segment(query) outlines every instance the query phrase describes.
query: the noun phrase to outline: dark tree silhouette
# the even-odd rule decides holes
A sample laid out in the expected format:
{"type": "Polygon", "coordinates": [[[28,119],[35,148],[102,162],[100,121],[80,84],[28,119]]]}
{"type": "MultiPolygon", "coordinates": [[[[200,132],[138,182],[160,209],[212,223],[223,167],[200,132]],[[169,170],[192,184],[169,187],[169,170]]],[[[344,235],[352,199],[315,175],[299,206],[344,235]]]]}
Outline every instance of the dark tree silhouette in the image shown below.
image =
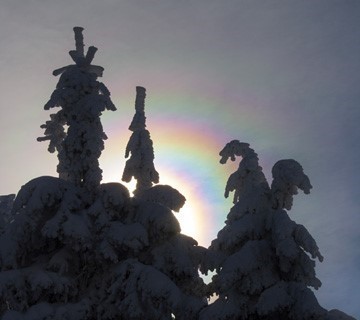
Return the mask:
{"type": "Polygon", "coordinates": [[[45,131],[45,137],[38,138],[39,141],[50,140],[49,148],[50,152],[58,151],[59,164],[57,170],[61,178],[90,189],[99,185],[102,178],[102,171],[99,167],[98,159],[104,147],[103,140],[107,138],[103,130],[100,120],[100,115],[105,109],[115,111],[115,107],[111,101],[109,91],[103,83],[97,81],[97,77],[102,77],[103,67],[91,65],[91,63],[98,48],[90,46],[84,56],[83,27],[74,27],[76,49],[68,52],[76,64],[57,69],[52,73],[56,76],[61,75],[56,89],[44,108],[48,110],[55,107],[61,108],[57,113],[50,115],[51,119],[41,126],[45,131]]]}
{"type": "Polygon", "coordinates": [[[304,226],[297,224],[289,218],[288,214],[284,209],[290,210],[292,205],[292,196],[297,193],[298,188],[309,194],[312,187],[300,164],[294,160],[281,160],[273,166],[273,182],[270,188],[258,163],[258,155],[246,144],[233,139],[220,153],[221,163],[225,164],[230,157],[233,162],[236,156],[242,157],[238,170],[229,177],[225,190],[225,197],[234,190],[234,204],[229,213],[223,229],[219,231],[216,239],[211,242],[210,251],[216,253],[218,258],[217,263],[209,263],[208,269],[215,269],[217,273],[214,277],[210,286],[219,299],[201,312],[200,319],[204,320],[215,319],[219,320],[242,319],[260,320],[264,319],[336,319],[341,312],[337,310],[328,312],[320,306],[311,288],[318,289],[322,283],[315,277],[315,259],[323,260],[315,241],[304,226]]]}
{"type": "Polygon", "coordinates": [[[125,157],[130,157],[126,162],[122,180],[129,183],[133,177],[137,180],[136,191],[135,189],[134,194],[140,193],[145,190],[150,188],[154,182],[155,184],[159,182],[159,175],[155,168],[153,160],[154,160],[153,142],[150,137],[150,133],[146,128],[146,120],[144,108],[145,106],[146,89],[139,86],[136,89],[135,113],[129,129],[133,132],[127,145],[125,157]]]}
{"type": "Polygon", "coordinates": [[[49,152],[58,152],[59,163],[57,169],[60,177],[38,177],[26,183],[16,195],[0,196],[0,319],[5,320],[112,320],[116,319],[137,320],[192,320],[231,319],[262,320],[269,319],[318,320],[353,319],[338,310],[327,311],[319,305],[310,287],[317,289],[321,284],[315,274],[315,259],[323,260],[315,241],[304,227],[291,220],[286,212],[292,208],[293,196],[300,189],[309,194],[311,185],[300,164],[293,160],[281,160],[274,165],[271,189],[258,163],[258,156],[249,145],[236,140],[229,142],[220,153],[222,163],[242,157],[238,170],[230,176],[226,185],[225,197],[234,191],[234,202],[223,228],[208,250],[198,245],[196,240],[180,233],[180,225],[172,211],[179,211],[186,200],[180,192],[168,185],[159,185],[159,175],[155,169],[153,144],[145,124],[144,98],[146,88],[136,87],[135,115],[129,128],[132,132],[126,151],[127,160],[123,177],[123,181],[138,180],[133,198],[127,188],[119,183],[101,183],[101,170],[98,162],[106,137],[100,121],[100,114],[105,110],[115,110],[106,87],[96,79],[102,75],[103,68],[91,64],[97,49],[90,46],[85,56],[82,28],[74,27],[76,49],[69,52],[75,64],[55,70],[53,75],[61,75],[57,86],[45,108],[61,107],[43,126],[46,135],[38,141],[49,140],[49,152]],[[207,287],[198,273],[200,265],[202,271],[216,270],[216,275],[207,287]],[[208,307],[206,296],[215,292],[219,298],[208,307]]]}
{"type": "MultiPolygon", "coordinates": [[[[59,151],[58,177],[40,177],[27,182],[5,207],[5,198],[1,197],[1,209],[9,218],[0,234],[0,316],[2,320],[50,319],[54,320],[167,319],[196,319],[199,312],[206,304],[204,284],[198,273],[198,266],[206,249],[198,246],[195,240],[180,233],[180,226],[172,211],[178,211],[186,200],[177,190],[165,185],[153,185],[140,166],[131,171],[139,181],[136,197],[131,198],[128,189],[119,183],[100,184],[101,174],[97,160],[103,148],[103,134],[99,116],[105,108],[114,109],[104,88],[95,78],[102,73],[102,68],[90,65],[95,49],[89,48],[87,56],[83,56],[82,28],[75,28],[76,50],[69,53],[77,64],[56,70],[53,74],[62,74],[58,86],[46,107],[60,106],[61,110],[44,126],[46,137],[39,140],[50,140],[49,151],[59,151]]],[[[134,137],[144,126],[143,106],[138,98],[137,116],[130,127],[134,129],[134,137]]],[[[150,169],[154,156],[150,138],[144,139],[140,131],[141,142],[145,142],[149,148],[140,148],[140,155],[151,155],[143,162],[150,169]]],[[[133,157],[137,150],[130,148],[133,157]]],[[[140,88],[144,94],[146,89],[140,88]]]]}

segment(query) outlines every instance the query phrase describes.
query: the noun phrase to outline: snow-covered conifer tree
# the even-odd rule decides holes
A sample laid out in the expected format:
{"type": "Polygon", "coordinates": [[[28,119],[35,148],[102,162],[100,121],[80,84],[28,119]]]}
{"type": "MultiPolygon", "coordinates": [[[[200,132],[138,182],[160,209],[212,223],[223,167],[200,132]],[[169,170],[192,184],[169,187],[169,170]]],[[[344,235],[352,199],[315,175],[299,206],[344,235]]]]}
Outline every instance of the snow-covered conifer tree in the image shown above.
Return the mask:
{"type": "Polygon", "coordinates": [[[209,249],[218,255],[217,263],[208,264],[208,269],[217,269],[211,284],[212,291],[218,295],[218,299],[212,304],[201,312],[200,320],[214,319],[250,319],[254,320],[267,319],[333,319],[337,311],[328,312],[319,305],[311,287],[318,289],[322,283],[315,277],[315,259],[323,260],[315,241],[304,227],[291,220],[284,209],[290,210],[292,205],[292,196],[297,193],[298,188],[309,194],[311,185],[301,166],[294,160],[280,160],[273,168],[273,182],[270,188],[258,163],[257,153],[246,144],[233,139],[220,153],[223,165],[230,158],[234,161],[236,156],[242,157],[238,170],[229,177],[225,191],[225,197],[234,190],[234,204],[229,213],[223,229],[219,231],[217,238],[213,240],[209,249]]]}
{"type": "Polygon", "coordinates": [[[69,52],[75,64],[60,68],[53,72],[54,76],[61,75],[56,88],[44,108],[48,110],[55,107],[61,108],[57,113],[50,115],[51,119],[41,126],[45,131],[45,137],[38,138],[39,141],[50,140],[49,148],[50,152],[58,151],[59,164],[57,170],[61,178],[74,182],[77,186],[83,186],[90,189],[99,185],[102,177],[98,159],[104,147],[103,141],[106,137],[100,121],[100,115],[105,110],[116,110],[110,98],[110,92],[103,83],[96,81],[98,77],[102,76],[103,68],[91,64],[97,49],[94,45],[89,47],[85,56],[82,27],[74,27],[76,49],[69,52]]]}
{"type": "Polygon", "coordinates": [[[132,208],[127,217],[126,222],[140,226],[145,232],[146,246],[120,264],[109,276],[109,283],[105,283],[105,291],[110,285],[113,295],[106,297],[106,307],[118,297],[122,297],[111,314],[108,307],[104,309],[102,319],[106,314],[110,318],[115,315],[128,319],[172,319],[172,314],[177,319],[197,319],[199,311],[206,305],[205,292],[205,285],[198,272],[198,267],[206,249],[198,246],[195,240],[180,233],[180,226],[172,211],[179,211],[185,201],[185,197],[175,189],[167,185],[151,185],[159,181],[159,176],[154,167],[154,154],[153,147],[149,132],[145,128],[144,100],[145,96],[145,88],[136,87],[137,94],[135,106],[136,112],[130,127],[132,134],[126,150],[126,156],[131,155],[124,169],[123,180],[128,181],[133,177],[137,180],[137,186],[132,199],[132,208]]]}
{"type": "MultiPolygon", "coordinates": [[[[59,106],[63,109],[51,116],[51,120],[44,125],[46,137],[38,140],[50,140],[49,152],[58,149],[59,155],[58,171],[61,178],[49,177],[38,177],[25,184],[17,194],[11,213],[13,220],[0,237],[0,317],[5,320],[28,319],[100,319],[95,315],[99,299],[96,294],[104,276],[112,265],[111,261],[122,254],[127,247],[119,245],[118,233],[122,230],[119,221],[130,198],[128,190],[120,184],[100,185],[101,171],[98,166],[98,158],[103,148],[104,135],[99,117],[104,108],[115,110],[104,85],[96,81],[97,76],[101,75],[103,68],[90,64],[97,48],[90,47],[85,57],[83,48],[82,28],[75,27],[76,50],[69,52],[76,64],[54,71],[55,75],[62,74],[59,83],[46,108],[59,106]],[[64,125],[69,126],[66,132],[64,125]]],[[[129,232],[131,225],[123,231],[122,240],[129,246],[140,241],[142,234],[129,232]]]]}

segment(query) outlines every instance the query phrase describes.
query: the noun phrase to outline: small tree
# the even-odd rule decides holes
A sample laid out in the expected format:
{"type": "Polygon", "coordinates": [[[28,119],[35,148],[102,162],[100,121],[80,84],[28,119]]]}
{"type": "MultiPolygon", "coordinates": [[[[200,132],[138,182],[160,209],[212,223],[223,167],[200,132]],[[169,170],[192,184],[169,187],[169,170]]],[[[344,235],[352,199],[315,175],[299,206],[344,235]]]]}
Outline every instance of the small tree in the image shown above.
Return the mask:
{"type": "Polygon", "coordinates": [[[83,186],[90,190],[99,185],[102,178],[102,171],[99,167],[98,159],[104,147],[103,140],[107,138],[103,130],[100,120],[101,113],[105,110],[116,110],[110,98],[110,92],[103,83],[97,81],[97,77],[102,76],[103,68],[91,64],[97,50],[97,47],[90,46],[85,56],[82,29],[84,28],[74,27],[76,49],[68,52],[76,64],[57,69],[52,73],[56,76],[61,75],[56,89],[45,106],[45,110],[56,107],[62,108],[56,114],[52,114],[49,121],[40,127],[45,128],[45,137],[38,138],[39,141],[50,140],[49,148],[50,152],[58,151],[59,164],[57,170],[61,178],[73,182],[78,186],[83,186]]]}
{"type": "Polygon", "coordinates": [[[323,260],[315,241],[304,227],[291,220],[284,209],[290,210],[292,205],[292,196],[297,193],[298,188],[309,194],[311,185],[300,164],[293,160],[280,160],[273,168],[273,182],[270,188],[258,163],[257,154],[247,144],[234,140],[227,144],[220,154],[222,164],[230,158],[234,161],[236,156],[242,157],[238,170],[229,177],[225,191],[225,197],[234,190],[234,205],[227,217],[224,228],[219,231],[217,238],[213,240],[209,250],[218,254],[217,271],[210,286],[219,297],[214,303],[202,311],[200,319],[305,319],[331,319],[333,313],[329,313],[319,305],[315,296],[309,287],[319,288],[321,283],[316,277],[314,268],[316,259],[323,260]]]}

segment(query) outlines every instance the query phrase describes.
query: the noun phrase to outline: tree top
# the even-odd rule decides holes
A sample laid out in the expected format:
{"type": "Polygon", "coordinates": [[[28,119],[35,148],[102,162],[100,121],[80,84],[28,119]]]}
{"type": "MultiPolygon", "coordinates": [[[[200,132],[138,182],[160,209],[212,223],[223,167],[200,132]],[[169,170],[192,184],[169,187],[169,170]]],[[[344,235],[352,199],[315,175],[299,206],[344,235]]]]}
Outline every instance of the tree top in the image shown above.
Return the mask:
{"type": "Polygon", "coordinates": [[[98,49],[94,46],[89,46],[89,47],[85,56],[84,51],[84,38],[82,33],[84,28],[77,26],[73,28],[75,36],[75,50],[69,50],[69,54],[76,65],[70,65],[57,69],[53,71],[53,75],[56,76],[61,74],[70,68],[76,66],[82,70],[86,72],[93,73],[97,75],[95,76],[101,77],[103,73],[104,69],[103,67],[90,64],[94,58],[95,54],[98,49]]]}

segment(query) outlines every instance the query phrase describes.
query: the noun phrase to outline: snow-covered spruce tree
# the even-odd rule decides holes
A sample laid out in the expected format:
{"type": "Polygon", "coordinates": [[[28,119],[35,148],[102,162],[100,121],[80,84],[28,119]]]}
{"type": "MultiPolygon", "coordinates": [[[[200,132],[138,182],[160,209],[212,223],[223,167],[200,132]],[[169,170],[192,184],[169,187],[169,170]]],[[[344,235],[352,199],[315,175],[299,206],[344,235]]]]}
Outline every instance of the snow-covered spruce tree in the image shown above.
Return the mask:
{"type": "Polygon", "coordinates": [[[291,220],[284,209],[290,210],[292,205],[292,196],[297,193],[298,188],[309,194],[311,185],[300,164],[293,160],[281,160],[273,167],[273,182],[270,188],[258,163],[257,153],[246,144],[233,139],[220,153],[222,164],[226,163],[229,157],[233,162],[236,156],[242,157],[238,170],[229,177],[225,191],[225,198],[234,190],[234,205],[227,217],[224,228],[219,231],[217,238],[213,240],[209,250],[218,254],[217,263],[209,262],[208,269],[215,269],[217,273],[213,278],[211,283],[212,291],[218,295],[218,299],[201,312],[200,319],[204,320],[215,319],[249,319],[253,320],[268,319],[336,319],[333,311],[329,313],[319,305],[315,296],[310,287],[317,289],[321,284],[314,273],[315,259],[323,260],[315,241],[304,227],[291,220]]]}
{"type": "Polygon", "coordinates": [[[50,152],[58,151],[59,164],[57,170],[61,178],[68,180],[79,186],[86,186],[89,190],[99,185],[102,177],[98,159],[104,147],[103,140],[107,138],[103,130],[100,120],[101,113],[105,110],[116,110],[110,98],[110,92],[103,83],[96,80],[102,75],[103,67],[90,65],[98,48],[93,46],[89,47],[85,56],[82,27],[74,27],[76,49],[68,52],[76,64],[57,69],[52,73],[56,76],[61,75],[56,89],[45,106],[45,111],[57,106],[61,108],[57,113],[50,115],[51,119],[41,126],[45,131],[45,137],[38,138],[39,141],[50,140],[49,148],[50,152]]]}
{"type": "Polygon", "coordinates": [[[55,75],[62,74],[58,86],[44,109],[57,106],[62,108],[58,113],[51,115],[51,120],[44,125],[46,137],[38,140],[50,140],[49,152],[59,150],[59,162],[58,171],[61,178],[47,177],[39,177],[25,184],[17,194],[11,213],[13,219],[0,238],[0,319],[97,319],[94,314],[97,304],[95,293],[103,274],[110,266],[104,262],[110,249],[102,246],[106,221],[116,220],[130,195],[127,189],[119,184],[109,185],[100,185],[101,171],[98,166],[98,158],[103,148],[103,133],[99,117],[104,108],[115,110],[104,85],[96,81],[103,69],[90,64],[97,48],[90,47],[85,57],[83,48],[82,28],[75,27],[76,50],[69,52],[76,64],[54,71],[55,75]],[[99,207],[99,201],[103,206],[102,216],[94,213],[94,207],[99,207]],[[67,132],[63,127],[68,126],[67,132]],[[103,218],[100,224],[99,217],[103,218]],[[117,210],[115,215],[113,207],[117,210]]]}
{"type": "Polygon", "coordinates": [[[111,269],[108,275],[104,280],[98,295],[103,297],[100,301],[98,311],[98,319],[173,319],[197,319],[199,311],[206,305],[205,292],[205,286],[198,273],[198,266],[206,248],[197,246],[197,242],[193,239],[180,233],[180,226],[172,211],[177,211],[183,206],[185,199],[178,191],[168,185],[160,185],[152,186],[152,182],[158,182],[159,177],[153,165],[154,153],[149,133],[145,128],[144,103],[145,89],[137,86],[136,113],[129,129],[133,131],[126,153],[128,157],[130,151],[132,156],[127,162],[124,171],[124,180],[130,181],[133,176],[137,181],[137,188],[127,212],[122,218],[123,223],[134,228],[124,233],[128,236],[133,235],[133,251],[123,255],[124,259],[111,269]]]}

